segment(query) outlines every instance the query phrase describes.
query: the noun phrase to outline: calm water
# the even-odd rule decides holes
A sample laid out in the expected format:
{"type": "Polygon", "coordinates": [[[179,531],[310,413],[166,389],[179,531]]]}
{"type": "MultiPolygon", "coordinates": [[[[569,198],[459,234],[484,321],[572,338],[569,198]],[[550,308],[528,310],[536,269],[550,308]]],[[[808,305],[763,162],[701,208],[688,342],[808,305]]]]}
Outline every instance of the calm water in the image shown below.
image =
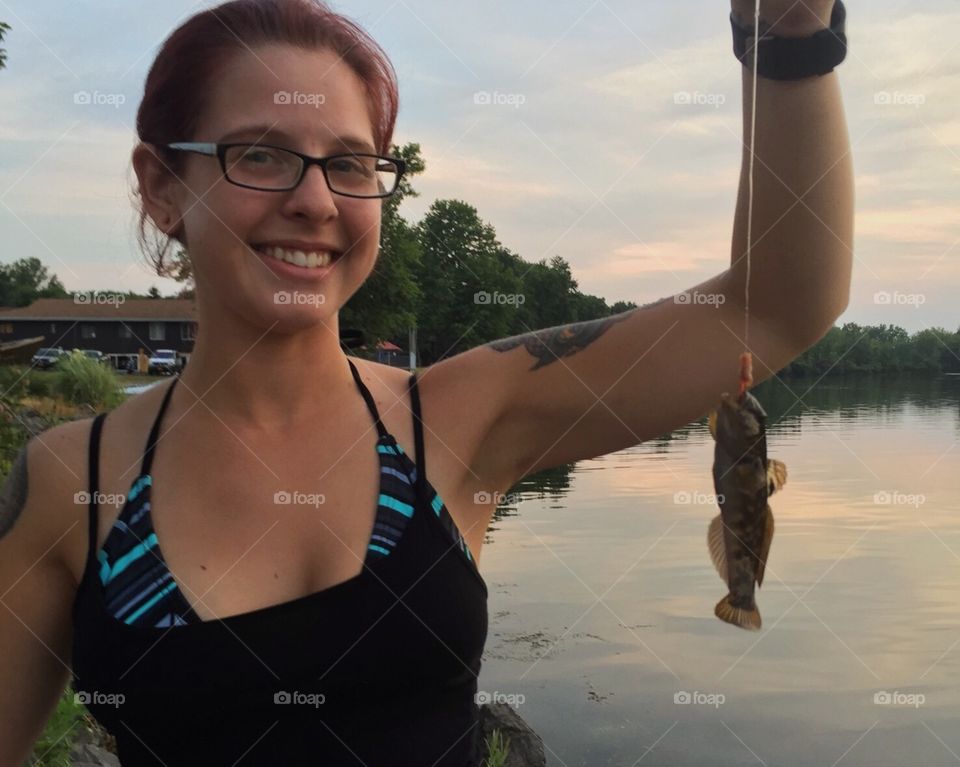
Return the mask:
{"type": "Polygon", "coordinates": [[[740,630],[716,620],[712,609],[726,589],[710,563],[705,532],[717,509],[712,500],[712,441],[704,421],[633,448],[528,478],[515,489],[491,526],[481,567],[490,588],[490,627],[479,690],[514,697],[519,712],[545,741],[549,765],[881,765],[957,765],[960,753],[960,376],[925,379],[825,379],[808,391],[814,381],[767,382],[755,392],[769,414],[768,453],[788,464],[788,484],[770,500],[777,525],[764,585],[757,597],[765,627],[758,633],[740,630]],[[693,702],[675,703],[686,692],[693,702]]]}

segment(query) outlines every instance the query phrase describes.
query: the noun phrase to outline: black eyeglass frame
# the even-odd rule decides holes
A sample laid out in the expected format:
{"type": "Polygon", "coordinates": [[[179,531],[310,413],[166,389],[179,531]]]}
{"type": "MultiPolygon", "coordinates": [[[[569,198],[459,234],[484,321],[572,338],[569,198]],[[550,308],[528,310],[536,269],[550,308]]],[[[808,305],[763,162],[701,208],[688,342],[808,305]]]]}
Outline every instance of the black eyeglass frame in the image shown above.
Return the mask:
{"type": "Polygon", "coordinates": [[[314,157],[280,146],[258,142],[233,142],[227,143],[205,142],[176,142],[159,145],[171,150],[191,152],[207,156],[217,156],[224,176],[229,183],[245,188],[261,191],[276,192],[289,191],[296,188],[302,181],[308,168],[312,165],[319,165],[328,187],[332,193],[344,196],[361,199],[381,199],[392,196],[396,191],[406,169],[406,162],[400,158],[360,152],[340,153],[323,157],[314,157]],[[294,183],[288,187],[274,188],[265,188],[241,183],[229,178],[227,171],[226,153],[229,149],[238,146],[256,146],[284,151],[299,158],[301,162],[300,174],[294,183]],[[336,158],[372,157],[390,162],[397,166],[396,179],[393,189],[385,193],[374,195],[360,195],[347,193],[335,190],[331,185],[327,173],[327,163],[336,158]]]}

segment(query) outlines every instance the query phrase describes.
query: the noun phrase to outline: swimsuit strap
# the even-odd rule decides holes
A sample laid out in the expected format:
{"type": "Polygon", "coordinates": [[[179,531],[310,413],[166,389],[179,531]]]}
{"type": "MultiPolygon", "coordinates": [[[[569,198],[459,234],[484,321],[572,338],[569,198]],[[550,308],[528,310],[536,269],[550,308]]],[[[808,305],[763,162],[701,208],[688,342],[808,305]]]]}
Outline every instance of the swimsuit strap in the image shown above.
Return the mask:
{"type": "Polygon", "coordinates": [[[425,484],[426,471],[422,419],[419,393],[417,383],[417,375],[414,371],[410,377],[408,383],[413,410],[414,422],[414,434],[416,457],[416,486],[422,497],[426,497],[425,484]]]}
{"type": "Polygon", "coordinates": [[[99,448],[102,425],[108,413],[104,412],[99,414],[92,423],[89,446],[88,462],[89,472],[88,486],[90,495],[89,506],[88,551],[87,558],[89,563],[95,561],[98,527],[98,500],[99,448]]]}
{"type": "Polygon", "coordinates": [[[154,420],[151,430],[149,434],[140,472],[141,476],[149,474],[152,463],[154,448],[158,440],[159,431],[163,415],[167,407],[174,388],[179,379],[179,375],[174,377],[165,395],[161,405],[154,420]]]}
{"type": "Polygon", "coordinates": [[[389,434],[381,421],[378,411],[373,398],[370,392],[362,380],[356,367],[348,355],[347,360],[354,378],[375,422],[377,428],[378,434],[381,438],[389,434]]]}

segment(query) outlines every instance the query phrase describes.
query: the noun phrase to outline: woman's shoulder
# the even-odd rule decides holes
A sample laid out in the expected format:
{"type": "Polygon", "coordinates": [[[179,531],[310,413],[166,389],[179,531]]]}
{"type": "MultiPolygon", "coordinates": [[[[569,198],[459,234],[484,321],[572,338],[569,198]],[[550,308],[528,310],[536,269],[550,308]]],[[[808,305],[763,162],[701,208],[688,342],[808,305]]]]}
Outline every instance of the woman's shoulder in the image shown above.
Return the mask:
{"type": "MultiPolygon", "coordinates": [[[[73,572],[77,550],[85,550],[88,532],[87,513],[89,506],[92,426],[98,415],[63,422],[33,436],[27,443],[28,487],[31,507],[44,517],[42,524],[53,548],[51,554],[61,558],[73,572]]],[[[124,449],[134,434],[140,435],[143,421],[165,388],[165,383],[132,396],[106,414],[102,422],[98,456],[97,489],[102,492],[103,468],[108,450],[124,449]]]]}

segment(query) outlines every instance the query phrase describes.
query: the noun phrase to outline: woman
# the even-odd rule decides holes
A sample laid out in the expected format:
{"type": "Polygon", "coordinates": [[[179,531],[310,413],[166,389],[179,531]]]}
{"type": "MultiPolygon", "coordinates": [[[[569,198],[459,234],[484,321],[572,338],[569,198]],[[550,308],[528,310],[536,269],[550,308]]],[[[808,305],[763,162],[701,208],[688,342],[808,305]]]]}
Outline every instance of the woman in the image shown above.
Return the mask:
{"type": "MultiPolygon", "coordinates": [[[[746,194],[739,196],[730,268],[684,294],[712,298],[667,300],[609,318],[503,339],[444,360],[416,375],[347,356],[339,344],[338,312],[369,276],[377,260],[382,202],[402,176],[402,164],[388,155],[398,106],[393,71],[381,50],[363,31],[314,0],[237,0],[192,16],[167,39],[150,71],[136,121],[140,142],[133,151],[144,224],[159,232],[158,269],[173,242],[187,249],[196,281],[199,332],[189,366],[176,377],[95,418],[66,424],[29,441],[4,488],[0,581],[7,609],[0,617],[0,643],[7,657],[0,693],[0,764],[23,760],[71,672],[84,703],[116,736],[123,766],[154,764],[286,764],[312,757],[323,764],[470,765],[477,764],[477,676],[487,631],[486,588],[477,563],[498,496],[523,476],[545,468],[622,449],[697,419],[738,382],[738,355],[743,349],[746,194]]],[[[851,267],[852,195],[849,149],[836,74],[781,80],[760,77],[749,342],[760,382],[820,339],[847,305],[851,267]]],[[[771,35],[802,38],[830,24],[833,1],[764,0],[761,19],[771,35]]],[[[734,0],[733,21],[750,26],[754,3],[734,0]]],[[[745,115],[752,95],[752,72],[744,66],[745,115]]]]}

